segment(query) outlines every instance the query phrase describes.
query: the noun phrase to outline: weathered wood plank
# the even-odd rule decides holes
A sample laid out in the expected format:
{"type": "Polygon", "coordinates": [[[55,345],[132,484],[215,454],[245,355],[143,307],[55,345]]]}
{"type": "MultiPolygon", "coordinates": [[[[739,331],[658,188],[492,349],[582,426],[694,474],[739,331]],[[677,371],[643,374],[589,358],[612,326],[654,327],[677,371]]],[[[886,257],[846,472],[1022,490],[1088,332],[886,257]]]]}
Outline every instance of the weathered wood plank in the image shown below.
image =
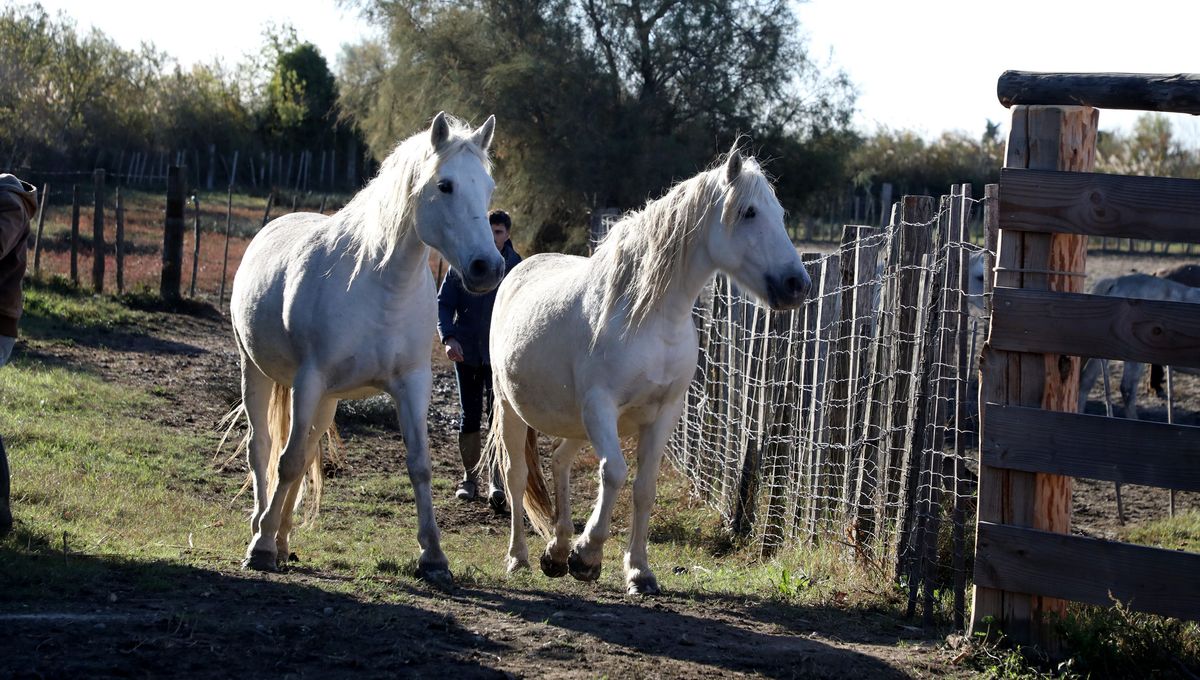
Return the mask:
{"type": "Polygon", "coordinates": [[[1013,230],[1081,234],[1104,237],[1131,238],[1179,242],[1200,243],[1200,180],[1171,178],[1126,176],[1084,172],[1066,172],[1005,168],[1001,174],[1000,209],[1000,228],[1013,230]]]}
{"type": "Polygon", "coordinates": [[[997,95],[1000,103],[1006,107],[1023,104],[1036,105],[1079,105],[1103,108],[1200,114],[1200,74],[1080,73],[1049,73],[1007,70],[998,78],[997,95]]]}
{"type": "Polygon", "coordinates": [[[988,426],[981,445],[982,463],[994,467],[1151,486],[1188,491],[1200,491],[1200,427],[1169,424],[1052,411],[988,403],[988,426]]]}
{"type": "Polygon", "coordinates": [[[1200,588],[1196,588],[1196,576],[1200,571],[1200,555],[984,522],[978,524],[976,583],[989,588],[1054,597],[1100,605],[1111,605],[1114,598],[1135,610],[1188,619],[1200,619],[1200,588]]]}
{"type": "Polygon", "coordinates": [[[995,288],[990,341],[996,349],[1021,352],[1049,352],[1069,355],[1146,362],[1177,366],[1200,367],[1200,304],[1132,299],[1095,295],[1001,288],[995,288]]]}

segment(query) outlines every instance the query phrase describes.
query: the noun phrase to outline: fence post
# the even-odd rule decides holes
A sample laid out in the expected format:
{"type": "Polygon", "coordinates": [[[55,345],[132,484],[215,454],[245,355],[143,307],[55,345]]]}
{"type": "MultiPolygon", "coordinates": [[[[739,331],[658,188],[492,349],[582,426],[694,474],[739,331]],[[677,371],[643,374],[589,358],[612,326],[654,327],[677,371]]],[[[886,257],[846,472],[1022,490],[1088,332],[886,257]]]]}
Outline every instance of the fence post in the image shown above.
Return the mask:
{"type": "Polygon", "coordinates": [[[43,186],[39,210],[34,250],[34,274],[37,278],[40,274],[40,261],[41,245],[46,208],[50,187],[49,183],[45,183],[43,186]]]}
{"type": "Polygon", "coordinates": [[[260,228],[266,226],[270,219],[270,214],[275,195],[273,191],[268,194],[268,196],[260,228]]]}
{"type": "Polygon", "coordinates": [[[189,297],[194,298],[196,295],[196,287],[198,271],[198,261],[200,253],[201,223],[200,216],[200,208],[197,193],[191,196],[194,210],[193,266],[192,268],[189,297]]]}
{"type": "MultiPolygon", "coordinates": [[[[1013,114],[1005,167],[1071,171],[1090,171],[1094,164],[1098,112],[1094,108],[1075,106],[1015,106],[1013,114]]],[[[986,347],[982,364],[981,411],[986,417],[986,402],[1043,408],[1054,411],[1076,411],[1080,366],[1079,357],[1000,352],[986,347]]],[[[1072,479],[1067,477],[994,468],[982,465],[979,480],[979,520],[1060,533],[1070,530],[1072,479]]],[[[1039,290],[1083,292],[1087,236],[1009,231],[1001,224],[996,285],[1039,290]]],[[[1016,643],[1035,641],[1052,653],[1058,646],[1049,619],[1066,611],[1064,600],[976,587],[972,611],[972,631],[986,631],[985,620],[993,620],[1016,643]]]]}
{"type": "Polygon", "coordinates": [[[116,223],[116,233],[115,237],[116,243],[116,280],[117,290],[119,294],[124,292],[124,251],[125,247],[124,236],[124,213],[123,200],[120,187],[116,189],[115,203],[116,223]]]}
{"type": "Polygon", "coordinates": [[[79,231],[80,207],[79,184],[72,184],[71,239],[70,266],[70,274],[71,280],[74,285],[78,285],[79,280],[78,271],[79,231]]]}
{"type": "Polygon", "coordinates": [[[222,268],[220,289],[218,301],[218,310],[222,309],[224,303],[228,260],[229,246],[231,230],[232,206],[232,198],[233,186],[231,184],[228,190],[227,203],[227,214],[225,235],[224,252],[222,263],[222,268]]]}
{"type": "Polygon", "coordinates": [[[98,293],[103,291],[103,284],[105,269],[104,212],[105,169],[96,169],[93,174],[94,188],[93,244],[93,258],[92,277],[93,289],[98,293]]]}
{"type": "Polygon", "coordinates": [[[186,188],[186,167],[173,165],[168,168],[167,180],[166,213],[164,227],[163,262],[161,275],[160,294],[167,301],[178,301],[180,297],[185,222],[186,188]]]}

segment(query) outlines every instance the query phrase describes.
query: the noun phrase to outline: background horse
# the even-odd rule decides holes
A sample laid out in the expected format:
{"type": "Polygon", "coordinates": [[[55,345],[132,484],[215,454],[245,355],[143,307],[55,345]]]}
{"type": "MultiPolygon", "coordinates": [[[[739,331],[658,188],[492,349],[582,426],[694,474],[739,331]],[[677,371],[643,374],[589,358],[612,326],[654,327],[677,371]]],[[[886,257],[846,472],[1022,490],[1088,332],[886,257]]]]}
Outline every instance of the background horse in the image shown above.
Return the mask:
{"type": "Polygon", "coordinates": [[[506,277],[497,296],[490,341],[495,393],[493,424],[482,470],[498,460],[512,506],[508,571],[529,567],[523,511],[515,499],[522,499],[536,529],[549,540],[540,565],[549,577],[570,573],[581,581],[598,579],[615,497],[628,475],[619,437],[638,434],[633,523],[625,565],[626,585],[630,593],[651,594],[659,590],[647,559],[647,534],[658,469],[667,439],[677,423],[697,363],[698,345],[691,309],[703,287],[719,269],[775,309],[795,308],[803,302],[812,284],[784,228],[784,212],[755,160],[745,160],[735,147],[724,164],[677,185],[662,198],[615,224],[591,258],[552,254],[531,256],[506,277]],[[589,440],[600,461],[600,495],[581,538],[570,548],[573,531],[568,495],[571,461],[589,440]],[[556,507],[553,512],[537,454],[535,430],[563,439],[552,457],[556,507]]]}
{"type": "Polygon", "coordinates": [[[431,356],[436,314],[434,282],[428,267],[428,246],[435,247],[463,276],[465,285],[475,293],[494,289],[504,273],[504,263],[494,245],[486,215],[494,185],[486,156],[494,130],[494,117],[474,131],[439,112],[428,131],[403,141],[383,163],[378,175],[335,215],[289,214],[270,222],[250,243],[234,280],[230,309],[241,365],[243,406],[250,422],[246,441],[255,497],[252,532],[243,566],[270,571],[288,559],[288,536],[305,469],[319,479],[321,462],[317,447],[322,434],[331,427],[338,400],[388,392],[395,400],[407,451],[407,465],[418,515],[419,573],[434,582],[450,583],[451,577],[433,516],[426,420],[432,385],[431,356]]]}
{"type": "MultiPolygon", "coordinates": [[[[1099,281],[1093,287],[1092,294],[1120,296],[1129,298],[1200,303],[1200,289],[1167,279],[1139,273],[1099,281]]],[[[1126,418],[1137,418],[1137,389],[1145,367],[1145,363],[1125,361],[1120,386],[1126,418]]],[[[1084,412],[1090,391],[1108,360],[1090,358],[1081,374],[1079,397],[1079,412],[1084,412]]],[[[1195,369],[1181,367],[1173,370],[1194,373],[1195,369]]]]}

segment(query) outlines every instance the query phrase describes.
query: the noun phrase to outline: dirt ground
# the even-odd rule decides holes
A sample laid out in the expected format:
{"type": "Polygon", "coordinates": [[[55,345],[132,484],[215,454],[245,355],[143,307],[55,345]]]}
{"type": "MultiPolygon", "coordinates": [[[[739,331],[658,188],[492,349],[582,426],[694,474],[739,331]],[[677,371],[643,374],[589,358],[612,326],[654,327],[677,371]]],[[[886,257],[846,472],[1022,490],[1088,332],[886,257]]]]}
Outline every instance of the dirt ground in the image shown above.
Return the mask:
{"type": "MultiPolygon", "coordinates": [[[[0,677],[85,677],[183,675],[188,677],[263,676],[283,677],[424,676],[447,673],[457,677],[819,677],[947,677],[967,674],[947,661],[953,654],[935,633],[922,631],[887,613],[791,605],[777,600],[693,593],[642,600],[595,588],[572,596],[528,587],[484,587],[468,580],[450,595],[399,578],[388,584],[403,596],[400,604],[382,603],[349,590],[323,587],[350,580],[349,576],[299,567],[283,574],[261,575],[218,564],[206,569],[167,562],[151,564],[106,564],[112,580],[79,600],[24,602],[0,599],[0,677]],[[146,578],[147,569],[171,585],[167,593],[141,594],[134,584],[146,578]]],[[[152,416],[166,428],[210,428],[236,394],[236,362],[225,321],[212,310],[185,314],[156,314],[150,328],[113,331],[67,343],[41,343],[25,351],[47,363],[86,368],[115,383],[136,386],[167,396],[167,406],[152,416]]],[[[444,359],[435,362],[435,388],[430,423],[435,475],[455,475],[454,430],[457,407],[452,371],[444,359]]],[[[1076,487],[1076,526],[1084,534],[1111,536],[1118,530],[1113,485],[1081,481],[1076,487]]],[[[483,522],[505,532],[507,523],[479,504],[466,506],[437,497],[438,522],[444,532],[483,522]]],[[[1125,508],[1131,522],[1166,515],[1165,491],[1125,487],[1125,508]]],[[[356,443],[377,466],[402,474],[398,434],[376,435],[378,441],[356,443]]],[[[1096,256],[1089,261],[1094,276],[1157,268],[1158,259],[1096,256]]],[[[1200,409],[1200,383],[1179,380],[1179,422],[1196,422],[1200,409]]],[[[1152,419],[1164,408],[1151,396],[1141,403],[1152,419]]],[[[1183,494],[1180,507],[1200,507],[1200,497],[1183,494]]]]}
{"type": "MultiPolygon", "coordinates": [[[[796,606],[778,600],[707,593],[669,594],[647,601],[596,587],[569,595],[528,587],[482,587],[465,578],[451,595],[405,579],[374,575],[375,582],[385,581],[401,603],[383,603],[348,586],[350,575],[301,567],[270,575],[239,571],[229,559],[204,568],[170,562],[128,564],[105,560],[108,581],[76,598],[17,601],[0,597],[0,677],[131,677],[173,675],[192,677],[375,677],[448,675],[452,677],[829,677],[945,677],[963,674],[946,662],[955,652],[945,649],[937,631],[923,631],[892,615],[869,610],[796,606]],[[167,587],[149,594],[139,586],[149,576],[167,587]]],[[[155,314],[150,327],[99,333],[67,343],[35,343],[22,350],[45,363],[89,370],[112,382],[151,390],[168,398],[165,407],[150,416],[167,428],[212,428],[235,394],[237,370],[226,322],[212,309],[188,314],[155,314]]],[[[454,428],[457,409],[452,370],[444,360],[438,360],[430,426],[435,475],[455,475],[454,428]]],[[[507,518],[493,517],[484,504],[463,505],[441,497],[434,499],[442,532],[485,521],[506,532],[507,518]]],[[[374,444],[353,433],[373,465],[401,473],[398,434],[380,434],[374,444]]]]}

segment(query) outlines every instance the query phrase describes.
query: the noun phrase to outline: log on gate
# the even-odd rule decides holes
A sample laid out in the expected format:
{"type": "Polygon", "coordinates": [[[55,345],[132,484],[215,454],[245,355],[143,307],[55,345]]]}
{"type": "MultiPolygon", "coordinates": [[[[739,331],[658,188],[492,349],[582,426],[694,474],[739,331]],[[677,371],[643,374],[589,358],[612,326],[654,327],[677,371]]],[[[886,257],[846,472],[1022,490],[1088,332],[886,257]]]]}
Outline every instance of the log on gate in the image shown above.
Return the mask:
{"type": "Polygon", "coordinates": [[[1010,70],[1005,72],[998,78],[997,93],[1000,102],[1006,107],[1023,104],[1077,106],[1200,114],[1200,74],[1076,73],[1045,73],[1010,70]]]}

